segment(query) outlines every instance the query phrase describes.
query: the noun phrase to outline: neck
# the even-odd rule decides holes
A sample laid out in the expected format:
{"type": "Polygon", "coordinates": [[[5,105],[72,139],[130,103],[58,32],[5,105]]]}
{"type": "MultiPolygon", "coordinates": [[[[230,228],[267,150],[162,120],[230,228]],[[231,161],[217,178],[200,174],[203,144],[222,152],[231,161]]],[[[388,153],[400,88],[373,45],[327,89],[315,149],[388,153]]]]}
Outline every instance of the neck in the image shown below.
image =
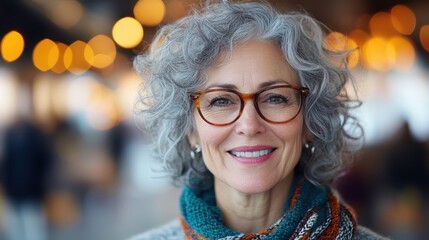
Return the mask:
{"type": "Polygon", "coordinates": [[[265,230],[275,223],[282,216],[292,181],[292,178],[286,178],[271,189],[265,192],[253,194],[243,193],[236,190],[222,182],[215,180],[215,189],[217,205],[221,210],[224,223],[228,227],[241,233],[256,233],[265,230]]]}

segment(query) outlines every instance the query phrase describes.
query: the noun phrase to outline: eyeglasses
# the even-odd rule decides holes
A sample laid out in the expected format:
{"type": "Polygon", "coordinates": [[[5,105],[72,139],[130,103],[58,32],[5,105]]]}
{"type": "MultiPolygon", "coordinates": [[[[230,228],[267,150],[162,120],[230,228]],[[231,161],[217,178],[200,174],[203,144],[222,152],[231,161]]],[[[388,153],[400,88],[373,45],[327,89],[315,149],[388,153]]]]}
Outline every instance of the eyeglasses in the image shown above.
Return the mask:
{"type": "Polygon", "coordinates": [[[212,89],[190,94],[190,98],[194,101],[199,113],[203,120],[212,125],[219,126],[224,126],[234,123],[241,115],[244,108],[244,102],[249,99],[253,99],[254,107],[261,118],[270,123],[286,123],[294,119],[298,114],[302,107],[302,103],[310,90],[305,87],[290,85],[278,85],[263,89],[255,93],[246,94],[230,89],[212,89]]]}

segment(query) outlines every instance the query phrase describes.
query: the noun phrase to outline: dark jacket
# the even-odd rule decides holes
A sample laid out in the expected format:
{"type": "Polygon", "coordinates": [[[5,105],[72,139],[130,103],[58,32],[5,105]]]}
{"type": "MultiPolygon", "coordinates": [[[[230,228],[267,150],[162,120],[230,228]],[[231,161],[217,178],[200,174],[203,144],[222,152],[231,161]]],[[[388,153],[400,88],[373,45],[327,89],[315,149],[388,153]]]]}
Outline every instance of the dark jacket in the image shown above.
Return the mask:
{"type": "Polygon", "coordinates": [[[0,183],[3,187],[7,198],[15,202],[31,200],[37,201],[42,199],[46,190],[46,180],[52,161],[53,156],[50,145],[42,131],[31,123],[22,121],[14,124],[5,131],[3,143],[3,152],[0,163],[0,183]]]}

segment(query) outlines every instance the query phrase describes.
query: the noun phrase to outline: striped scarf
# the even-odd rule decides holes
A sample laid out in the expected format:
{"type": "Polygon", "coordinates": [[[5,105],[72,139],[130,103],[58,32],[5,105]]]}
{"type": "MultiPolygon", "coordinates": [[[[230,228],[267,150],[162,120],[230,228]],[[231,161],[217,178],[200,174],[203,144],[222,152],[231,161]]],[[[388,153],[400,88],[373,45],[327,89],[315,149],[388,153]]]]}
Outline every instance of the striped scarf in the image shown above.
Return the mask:
{"type": "Polygon", "coordinates": [[[216,202],[213,188],[206,191],[200,191],[186,187],[183,192],[181,197],[180,206],[182,215],[181,220],[181,225],[187,239],[208,239],[235,240],[242,239],[246,240],[269,239],[285,239],[304,240],[321,239],[325,240],[332,239],[352,239],[356,228],[356,221],[352,209],[340,203],[338,199],[329,189],[317,187],[312,184],[303,178],[294,180],[283,216],[277,222],[267,229],[258,233],[248,234],[239,233],[223,225],[220,209],[216,207],[216,202]]]}

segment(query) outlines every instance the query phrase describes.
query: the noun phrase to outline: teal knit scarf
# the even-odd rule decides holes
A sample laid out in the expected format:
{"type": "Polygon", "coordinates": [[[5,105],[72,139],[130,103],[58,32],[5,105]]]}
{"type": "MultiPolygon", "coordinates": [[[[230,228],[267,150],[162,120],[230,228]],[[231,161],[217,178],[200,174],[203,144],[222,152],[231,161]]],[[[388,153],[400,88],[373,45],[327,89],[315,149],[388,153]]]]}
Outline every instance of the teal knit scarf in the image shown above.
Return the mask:
{"type": "Polygon", "coordinates": [[[304,239],[308,240],[313,239],[352,239],[356,226],[356,222],[351,210],[340,203],[333,193],[329,189],[316,187],[304,178],[294,179],[288,198],[283,216],[278,221],[265,231],[252,234],[246,234],[240,233],[223,225],[221,210],[216,205],[214,190],[200,191],[186,187],[183,191],[181,198],[180,205],[182,215],[181,224],[187,239],[246,239],[250,240],[255,239],[304,239]]]}

